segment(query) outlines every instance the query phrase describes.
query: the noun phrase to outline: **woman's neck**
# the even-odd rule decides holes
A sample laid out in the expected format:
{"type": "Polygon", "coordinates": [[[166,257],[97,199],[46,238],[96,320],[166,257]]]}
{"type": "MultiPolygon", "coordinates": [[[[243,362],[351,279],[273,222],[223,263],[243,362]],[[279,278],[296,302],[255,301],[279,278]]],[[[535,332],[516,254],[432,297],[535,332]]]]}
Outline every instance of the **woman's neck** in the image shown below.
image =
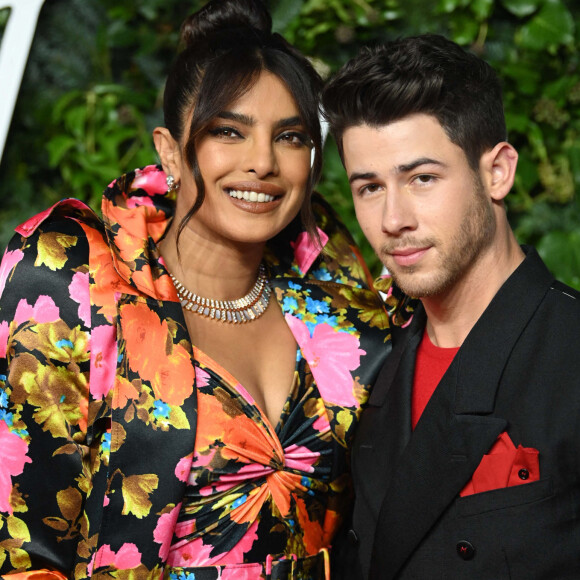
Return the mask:
{"type": "Polygon", "coordinates": [[[170,273],[188,289],[201,296],[221,300],[233,300],[245,295],[256,282],[259,265],[262,260],[265,244],[239,244],[208,240],[196,234],[191,228],[185,227],[179,238],[179,254],[177,242],[177,228],[171,228],[159,246],[164,261],[170,273]]]}

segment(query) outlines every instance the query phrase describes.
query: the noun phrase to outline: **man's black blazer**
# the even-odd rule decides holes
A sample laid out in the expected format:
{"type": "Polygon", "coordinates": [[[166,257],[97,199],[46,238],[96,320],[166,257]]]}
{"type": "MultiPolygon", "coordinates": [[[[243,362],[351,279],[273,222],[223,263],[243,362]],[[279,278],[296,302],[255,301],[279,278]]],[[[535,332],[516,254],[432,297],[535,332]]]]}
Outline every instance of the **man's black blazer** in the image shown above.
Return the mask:
{"type": "Polygon", "coordinates": [[[418,578],[427,580],[580,579],[580,294],[553,279],[534,249],[526,248],[526,258],[498,292],[464,342],[433,395],[413,432],[411,428],[411,396],[415,357],[425,327],[425,314],[420,307],[410,326],[394,338],[395,347],[380,374],[358,428],[353,450],[353,475],[356,495],[352,526],[348,534],[350,548],[340,547],[343,562],[336,576],[355,579],[362,569],[362,577],[377,580],[418,578]],[[464,497],[458,495],[501,432],[507,432],[514,444],[539,450],[540,480],[464,497]],[[352,562],[358,557],[360,569],[352,562]]]}

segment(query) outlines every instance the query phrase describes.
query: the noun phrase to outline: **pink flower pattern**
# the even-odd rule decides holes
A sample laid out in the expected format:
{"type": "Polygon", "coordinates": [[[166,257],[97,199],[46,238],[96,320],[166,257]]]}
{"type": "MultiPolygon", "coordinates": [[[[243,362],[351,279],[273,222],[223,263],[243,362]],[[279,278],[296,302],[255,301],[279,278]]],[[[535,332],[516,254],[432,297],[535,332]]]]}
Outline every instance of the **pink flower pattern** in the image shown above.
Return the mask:
{"type": "Polygon", "coordinates": [[[0,325],[0,358],[5,358],[7,353],[7,343],[10,333],[10,326],[7,321],[3,321],[0,325]]]}
{"type": "Polygon", "coordinates": [[[89,574],[92,574],[93,564],[99,568],[106,567],[112,567],[119,570],[127,570],[138,567],[141,562],[141,554],[135,544],[131,543],[126,543],[121,546],[117,552],[114,552],[108,544],[101,546],[94,556],[92,565],[89,565],[89,574]]]}
{"type": "MultiPolygon", "coordinates": [[[[301,232],[298,236],[295,242],[291,242],[291,245],[294,251],[296,263],[301,272],[307,272],[320,253],[319,249],[311,240],[307,232],[301,232]]],[[[324,247],[327,243],[329,239],[326,233],[319,228],[318,227],[318,232],[322,246],[324,247]]]]}
{"type": "Polygon", "coordinates": [[[79,318],[88,326],[90,327],[91,318],[90,317],[90,302],[89,279],[89,273],[78,272],[74,274],[71,284],[69,286],[69,294],[71,299],[75,302],[79,304],[78,311],[79,318]]]}
{"type": "Polygon", "coordinates": [[[101,325],[92,329],[91,334],[91,372],[90,391],[95,399],[101,399],[105,397],[113,386],[115,381],[117,362],[117,352],[116,329],[113,325],[101,325]]]}
{"type": "Polygon", "coordinates": [[[14,267],[16,265],[23,259],[24,253],[20,250],[15,250],[11,251],[6,251],[2,260],[0,267],[0,297],[4,290],[7,278],[14,267]]]}
{"type": "Polygon", "coordinates": [[[154,531],[154,539],[156,543],[161,544],[159,551],[159,557],[163,561],[167,560],[174,532],[181,507],[181,502],[170,511],[170,512],[162,514],[159,519],[156,527],[154,531]]]}
{"type": "Polygon", "coordinates": [[[32,307],[25,299],[21,299],[18,304],[14,318],[17,325],[32,319],[37,323],[45,323],[56,322],[59,318],[59,309],[56,305],[51,297],[44,295],[40,295],[32,307]]]}
{"type": "Polygon", "coordinates": [[[0,420],[0,447],[2,455],[2,461],[0,461],[0,510],[12,514],[13,509],[10,503],[10,497],[12,489],[12,482],[11,477],[22,474],[25,463],[30,463],[33,461],[27,456],[28,444],[15,433],[11,432],[5,421],[0,420]]]}
{"type": "Polygon", "coordinates": [[[359,348],[360,342],[356,336],[335,329],[327,323],[322,323],[315,326],[312,337],[306,324],[290,314],[286,314],[285,318],[293,333],[311,370],[323,399],[327,402],[346,407],[353,407],[357,408],[361,405],[354,393],[354,382],[351,372],[360,366],[360,358],[367,353],[359,348]]]}

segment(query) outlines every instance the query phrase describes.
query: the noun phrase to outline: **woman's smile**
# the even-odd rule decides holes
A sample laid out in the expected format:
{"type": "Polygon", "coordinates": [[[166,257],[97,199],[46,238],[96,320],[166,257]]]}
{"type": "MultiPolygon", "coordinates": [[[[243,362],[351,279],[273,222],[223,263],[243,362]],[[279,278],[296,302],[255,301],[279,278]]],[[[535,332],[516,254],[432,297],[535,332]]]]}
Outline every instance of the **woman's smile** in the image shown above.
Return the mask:
{"type": "Polygon", "coordinates": [[[241,210],[252,213],[266,213],[279,206],[285,193],[285,189],[274,184],[266,182],[251,182],[238,182],[226,185],[225,189],[233,204],[241,210]]]}
{"type": "MultiPolygon", "coordinates": [[[[214,242],[227,241],[237,243],[264,243],[275,236],[291,222],[299,212],[305,198],[310,172],[311,144],[293,97],[283,82],[271,73],[263,72],[248,91],[213,119],[197,144],[197,155],[200,171],[205,183],[205,199],[199,210],[188,222],[192,232],[214,242]]],[[[181,216],[191,206],[196,195],[195,183],[184,162],[180,170],[181,186],[177,204],[182,207],[181,216]]]]}

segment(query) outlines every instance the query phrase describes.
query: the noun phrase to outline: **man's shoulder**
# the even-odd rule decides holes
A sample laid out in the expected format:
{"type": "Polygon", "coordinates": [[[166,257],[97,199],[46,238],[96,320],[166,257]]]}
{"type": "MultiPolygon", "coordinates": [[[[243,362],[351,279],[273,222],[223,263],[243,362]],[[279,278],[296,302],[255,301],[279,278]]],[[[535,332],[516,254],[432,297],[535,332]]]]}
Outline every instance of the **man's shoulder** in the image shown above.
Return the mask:
{"type": "Polygon", "coordinates": [[[550,290],[555,293],[555,298],[563,300],[565,303],[570,304],[569,301],[571,299],[576,301],[576,307],[580,307],[580,291],[577,290],[567,285],[560,281],[555,280],[551,286],[550,290]]]}
{"type": "Polygon", "coordinates": [[[546,294],[543,305],[548,311],[556,324],[566,325],[573,325],[578,327],[578,332],[580,335],[580,292],[558,280],[554,280],[546,294]]]}

